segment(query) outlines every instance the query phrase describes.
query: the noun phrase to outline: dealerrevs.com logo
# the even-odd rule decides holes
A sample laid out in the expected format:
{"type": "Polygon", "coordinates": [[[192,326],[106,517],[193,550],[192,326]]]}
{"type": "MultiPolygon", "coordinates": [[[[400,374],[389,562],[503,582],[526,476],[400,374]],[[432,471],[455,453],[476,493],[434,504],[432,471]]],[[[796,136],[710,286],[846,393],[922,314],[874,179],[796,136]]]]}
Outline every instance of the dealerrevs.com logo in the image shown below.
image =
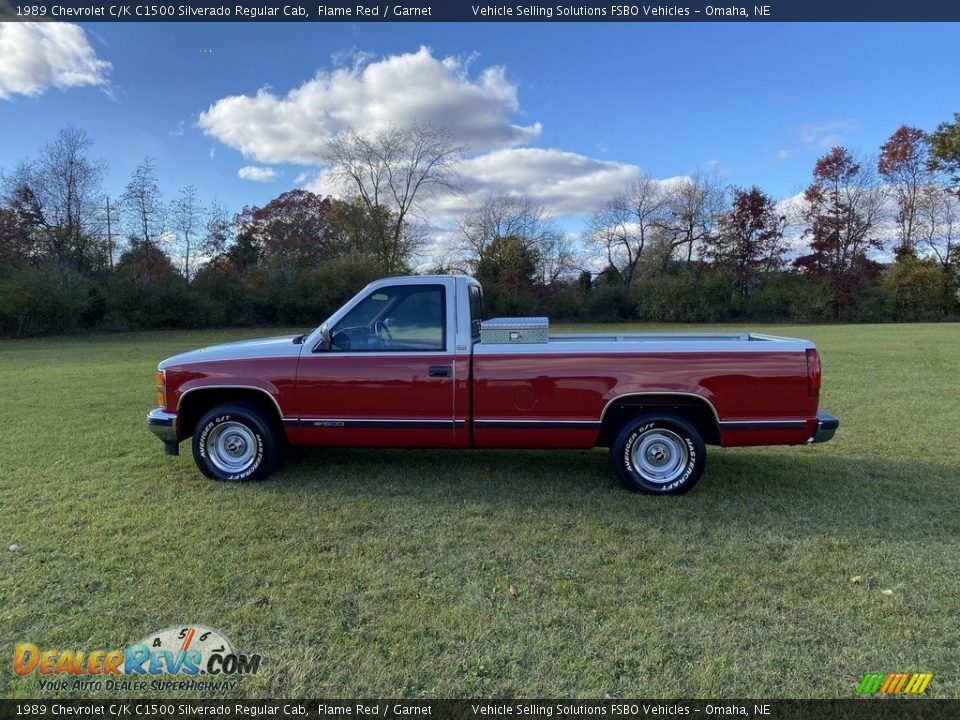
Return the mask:
{"type": "Polygon", "coordinates": [[[158,690],[171,689],[194,690],[214,690],[231,689],[236,685],[238,676],[257,674],[260,667],[261,655],[238,653],[231,642],[219,631],[200,625],[183,625],[171,627],[149,635],[123,650],[45,649],[30,643],[18,643],[14,648],[13,671],[18,676],[38,675],[41,690],[158,690]],[[159,679],[171,676],[179,679],[159,679]],[[201,682],[197,676],[205,676],[201,682]]]}

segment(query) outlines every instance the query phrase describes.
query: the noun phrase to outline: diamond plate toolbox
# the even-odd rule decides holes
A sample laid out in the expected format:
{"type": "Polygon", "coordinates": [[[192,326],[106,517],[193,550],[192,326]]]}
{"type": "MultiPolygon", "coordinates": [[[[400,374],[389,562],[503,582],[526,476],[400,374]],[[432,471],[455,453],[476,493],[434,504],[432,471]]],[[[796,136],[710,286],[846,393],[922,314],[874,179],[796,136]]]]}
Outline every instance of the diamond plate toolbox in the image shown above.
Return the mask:
{"type": "Polygon", "coordinates": [[[481,322],[481,342],[485,344],[529,344],[544,343],[548,342],[549,330],[549,321],[547,317],[518,317],[514,318],[495,318],[481,322]]]}

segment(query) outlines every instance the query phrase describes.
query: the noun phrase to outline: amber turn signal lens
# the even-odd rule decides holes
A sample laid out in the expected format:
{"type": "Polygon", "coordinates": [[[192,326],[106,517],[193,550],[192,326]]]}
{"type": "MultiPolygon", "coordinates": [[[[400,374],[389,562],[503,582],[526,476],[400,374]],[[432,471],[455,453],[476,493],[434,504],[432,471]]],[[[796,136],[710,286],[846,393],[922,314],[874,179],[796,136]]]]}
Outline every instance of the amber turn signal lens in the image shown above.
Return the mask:
{"type": "Polygon", "coordinates": [[[163,371],[157,371],[155,375],[156,395],[157,406],[162,408],[166,406],[165,387],[165,379],[163,371]]]}

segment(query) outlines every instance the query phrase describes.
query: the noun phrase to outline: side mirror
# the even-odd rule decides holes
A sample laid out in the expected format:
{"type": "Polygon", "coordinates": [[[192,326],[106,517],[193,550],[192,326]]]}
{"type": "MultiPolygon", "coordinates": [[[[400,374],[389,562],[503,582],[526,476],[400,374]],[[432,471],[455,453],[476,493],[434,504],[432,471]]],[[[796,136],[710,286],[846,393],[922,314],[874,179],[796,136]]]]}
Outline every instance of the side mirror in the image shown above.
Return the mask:
{"type": "Polygon", "coordinates": [[[325,324],[320,327],[321,345],[317,349],[328,351],[332,350],[333,348],[332,334],[326,324],[325,324]]]}

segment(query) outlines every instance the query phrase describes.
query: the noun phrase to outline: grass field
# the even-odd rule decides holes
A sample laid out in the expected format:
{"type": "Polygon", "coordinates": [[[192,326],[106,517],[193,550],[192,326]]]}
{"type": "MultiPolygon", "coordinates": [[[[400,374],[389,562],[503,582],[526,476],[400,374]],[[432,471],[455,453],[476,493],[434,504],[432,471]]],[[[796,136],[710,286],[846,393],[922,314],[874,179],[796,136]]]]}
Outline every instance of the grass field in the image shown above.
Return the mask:
{"type": "Polygon", "coordinates": [[[51,648],[122,648],[153,631],[180,623],[200,623],[222,630],[241,650],[263,654],[261,672],[240,682],[236,694],[249,696],[356,697],[572,696],[577,697],[850,697],[865,672],[921,671],[935,673],[927,695],[960,698],[960,325],[752,327],[816,340],[825,365],[822,406],[843,421],[834,442],[812,447],[710,450],[706,475],[691,494],[678,498],[631,495],[612,480],[605,452],[468,452],[299,449],[290,453],[282,470],[264,484],[228,485],[201,478],[188,452],[170,459],[145,426],[157,360],[190,347],[276,331],[161,333],[0,342],[0,653],[0,697],[36,697],[38,677],[15,678],[10,668],[15,641],[51,648]]]}

